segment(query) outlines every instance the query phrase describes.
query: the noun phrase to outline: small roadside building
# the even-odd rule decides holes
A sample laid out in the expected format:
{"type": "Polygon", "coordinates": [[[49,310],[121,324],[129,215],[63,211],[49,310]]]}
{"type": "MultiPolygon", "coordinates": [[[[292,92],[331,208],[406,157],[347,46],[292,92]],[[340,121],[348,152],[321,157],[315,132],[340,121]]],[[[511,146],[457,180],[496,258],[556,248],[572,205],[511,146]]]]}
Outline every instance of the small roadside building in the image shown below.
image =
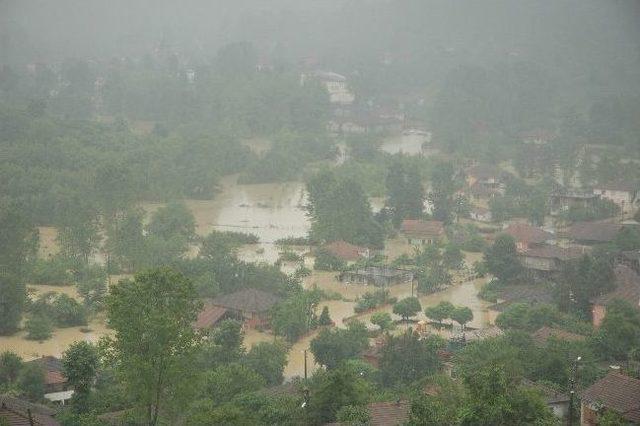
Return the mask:
{"type": "Polygon", "coordinates": [[[492,222],[492,214],[490,210],[486,208],[482,207],[476,207],[471,208],[469,214],[471,219],[479,222],[488,223],[492,222]]]}
{"type": "Polygon", "coordinates": [[[209,302],[209,306],[213,307],[222,308],[211,312],[212,318],[216,317],[221,318],[226,315],[231,318],[237,319],[243,322],[244,326],[248,328],[252,328],[266,326],[269,320],[269,313],[272,307],[280,301],[279,297],[273,294],[252,288],[246,288],[233,293],[217,297],[209,302]]]}
{"type": "Polygon", "coordinates": [[[640,275],[628,266],[620,264],[614,268],[614,272],[616,284],[616,288],[612,292],[599,296],[592,301],[592,322],[594,327],[599,327],[606,316],[607,305],[616,299],[625,300],[633,305],[636,309],[640,310],[640,275]]]}
{"type": "Polygon", "coordinates": [[[435,244],[441,241],[445,235],[444,224],[440,221],[428,221],[416,219],[404,219],[401,225],[401,232],[407,239],[409,244],[414,245],[420,245],[435,244]]]}
{"type": "Polygon", "coordinates": [[[579,208],[588,209],[594,206],[596,202],[600,199],[600,195],[594,193],[593,190],[583,189],[557,188],[550,196],[550,213],[552,216],[556,216],[563,212],[565,212],[572,208],[579,208]]]}
{"type": "Polygon", "coordinates": [[[388,287],[397,284],[412,282],[414,278],[414,273],[413,271],[385,266],[381,267],[377,266],[368,266],[370,267],[359,268],[352,270],[348,270],[341,272],[338,278],[340,282],[358,284],[372,285],[380,287],[388,287]]]}
{"type": "Polygon", "coordinates": [[[604,377],[596,382],[584,391],[581,395],[581,426],[596,426],[599,422],[599,416],[606,411],[612,411],[616,413],[631,424],[640,424],[640,380],[626,375],[616,371],[611,371],[604,377]]]}

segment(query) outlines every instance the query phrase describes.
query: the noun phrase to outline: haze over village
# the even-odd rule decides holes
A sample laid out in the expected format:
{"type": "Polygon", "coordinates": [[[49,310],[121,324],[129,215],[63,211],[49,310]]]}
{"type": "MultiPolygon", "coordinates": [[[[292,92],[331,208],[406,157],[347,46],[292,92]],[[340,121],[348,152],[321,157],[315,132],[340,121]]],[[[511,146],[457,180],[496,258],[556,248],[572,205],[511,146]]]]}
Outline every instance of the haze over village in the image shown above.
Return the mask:
{"type": "Polygon", "coordinates": [[[185,0],[84,0],[0,0],[0,425],[195,425],[492,426],[537,425],[619,426],[640,424],[640,3],[634,0],[320,0],[185,0]]]}

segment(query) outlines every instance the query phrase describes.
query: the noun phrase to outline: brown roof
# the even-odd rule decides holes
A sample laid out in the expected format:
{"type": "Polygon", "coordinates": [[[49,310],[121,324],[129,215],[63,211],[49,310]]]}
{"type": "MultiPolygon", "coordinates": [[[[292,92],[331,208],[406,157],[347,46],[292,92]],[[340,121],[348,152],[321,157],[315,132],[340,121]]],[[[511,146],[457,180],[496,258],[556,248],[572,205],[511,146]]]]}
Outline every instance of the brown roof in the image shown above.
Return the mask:
{"type": "Polygon", "coordinates": [[[497,166],[492,166],[484,164],[478,164],[467,169],[466,174],[480,180],[487,180],[492,179],[499,180],[503,173],[497,166]]]}
{"type": "Polygon", "coordinates": [[[401,229],[404,234],[409,237],[422,238],[440,238],[444,233],[444,226],[443,222],[437,221],[428,221],[412,219],[404,219],[401,225],[401,229]]]}
{"type": "Polygon", "coordinates": [[[199,330],[213,327],[224,315],[227,311],[227,309],[219,306],[213,305],[212,301],[207,301],[204,305],[203,309],[201,310],[194,324],[194,327],[199,330]]]}
{"type": "Polygon", "coordinates": [[[346,261],[355,261],[361,258],[364,253],[366,253],[367,249],[363,247],[354,245],[344,241],[340,240],[341,241],[335,241],[325,244],[322,248],[335,257],[342,259],[346,261]]]}
{"type": "Polygon", "coordinates": [[[638,188],[632,183],[627,181],[621,182],[613,182],[595,185],[594,186],[594,190],[604,190],[617,191],[636,192],[638,188]]]}
{"type": "Polygon", "coordinates": [[[577,222],[569,227],[567,233],[568,238],[578,241],[607,242],[613,241],[618,232],[622,229],[622,225],[618,224],[597,222],[577,222]]]}
{"type": "Polygon", "coordinates": [[[53,371],[62,372],[62,360],[53,356],[43,356],[27,362],[30,363],[34,363],[40,365],[44,371],[53,371]]]}
{"type": "Polygon", "coordinates": [[[67,379],[63,376],[61,372],[53,371],[48,371],[46,372],[45,373],[45,382],[44,380],[45,385],[62,384],[67,383],[67,379]]]}
{"type": "Polygon", "coordinates": [[[582,402],[595,405],[600,405],[605,408],[614,411],[619,414],[624,418],[632,422],[640,422],[640,380],[622,374],[618,372],[612,371],[603,378],[599,380],[582,393],[582,402]]]}
{"type": "Polygon", "coordinates": [[[372,403],[368,405],[368,409],[370,416],[370,420],[368,424],[371,426],[394,426],[403,424],[409,420],[410,402],[401,400],[396,402],[384,402],[372,403]]]}
{"type": "Polygon", "coordinates": [[[280,298],[270,293],[255,289],[249,288],[230,294],[217,297],[211,302],[213,305],[233,310],[254,313],[260,313],[268,311],[273,306],[280,301],[280,298]]]}
{"type": "Polygon", "coordinates": [[[534,382],[527,379],[523,379],[522,385],[530,388],[538,390],[544,397],[547,404],[553,404],[569,402],[570,398],[567,394],[559,392],[554,389],[543,384],[538,382],[534,382]]]}
{"type": "Polygon", "coordinates": [[[29,417],[29,411],[34,424],[40,426],[57,426],[61,424],[54,419],[55,411],[41,405],[32,403],[6,395],[0,395],[0,422],[6,420],[10,426],[30,426],[29,417]]]}
{"type": "Polygon", "coordinates": [[[533,247],[526,249],[523,254],[524,256],[531,257],[551,259],[557,259],[562,261],[566,261],[580,258],[591,251],[584,247],[574,247],[564,248],[553,245],[546,244],[541,246],[533,247]]]}
{"type": "Polygon", "coordinates": [[[640,300],[640,276],[632,269],[625,265],[616,265],[614,272],[616,283],[616,289],[609,293],[600,296],[594,299],[594,303],[600,305],[606,305],[613,300],[616,299],[626,300],[632,303],[633,306],[638,307],[640,300]]]}
{"type": "Polygon", "coordinates": [[[573,341],[583,341],[587,338],[585,336],[573,333],[560,329],[544,326],[532,334],[532,338],[537,344],[542,345],[546,343],[548,339],[553,338],[560,340],[573,341]]]}
{"type": "Polygon", "coordinates": [[[539,244],[554,238],[553,234],[536,227],[521,223],[515,223],[508,226],[508,227],[504,232],[513,237],[517,241],[527,243],[539,244]]]}

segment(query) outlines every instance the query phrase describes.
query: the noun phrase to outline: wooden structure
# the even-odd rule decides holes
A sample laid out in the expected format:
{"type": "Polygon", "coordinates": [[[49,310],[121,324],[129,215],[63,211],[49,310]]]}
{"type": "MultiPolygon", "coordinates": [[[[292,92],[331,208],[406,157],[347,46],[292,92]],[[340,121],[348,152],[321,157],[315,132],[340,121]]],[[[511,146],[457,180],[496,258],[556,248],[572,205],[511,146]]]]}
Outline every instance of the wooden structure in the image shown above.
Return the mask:
{"type": "Polygon", "coordinates": [[[445,235],[444,226],[443,222],[437,221],[429,221],[414,219],[405,219],[401,225],[401,231],[407,239],[409,244],[414,245],[434,244],[440,241],[445,235]]]}

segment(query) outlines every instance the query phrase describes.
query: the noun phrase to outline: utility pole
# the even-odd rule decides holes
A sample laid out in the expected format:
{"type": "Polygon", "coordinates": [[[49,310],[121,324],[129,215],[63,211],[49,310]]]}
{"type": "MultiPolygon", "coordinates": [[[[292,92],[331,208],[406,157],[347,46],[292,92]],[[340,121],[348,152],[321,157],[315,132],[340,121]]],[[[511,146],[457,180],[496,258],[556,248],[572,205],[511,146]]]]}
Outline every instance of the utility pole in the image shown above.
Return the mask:
{"type": "Polygon", "coordinates": [[[575,392],[575,386],[578,364],[581,360],[581,356],[579,356],[573,361],[572,368],[570,380],[570,389],[569,412],[568,425],[573,426],[573,412],[575,392]]]}

